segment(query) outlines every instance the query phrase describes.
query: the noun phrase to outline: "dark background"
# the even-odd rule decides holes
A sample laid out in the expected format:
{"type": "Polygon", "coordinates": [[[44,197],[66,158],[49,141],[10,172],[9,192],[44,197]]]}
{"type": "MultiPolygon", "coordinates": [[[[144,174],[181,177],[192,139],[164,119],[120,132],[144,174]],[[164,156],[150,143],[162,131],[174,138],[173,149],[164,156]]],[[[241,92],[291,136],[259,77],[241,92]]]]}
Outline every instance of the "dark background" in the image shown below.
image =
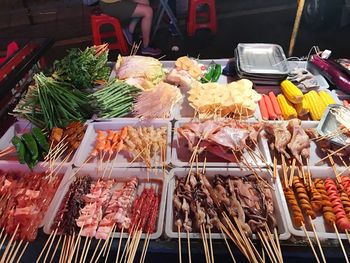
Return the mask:
{"type": "MultiPolygon", "coordinates": [[[[297,1],[285,0],[218,0],[216,4],[218,20],[218,33],[214,36],[204,30],[197,33],[195,37],[182,39],[169,35],[167,19],[163,19],[161,27],[156,36],[153,44],[162,49],[166,59],[175,59],[179,56],[187,54],[195,57],[208,58],[221,58],[232,57],[234,48],[238,43],[259,42],[280,44],[287,54],[296,10],[297,1]],[[177,52],[172,52],[171,47],[175,45],[181,49],[177,52]]],[[[92,44],[89,16],[92,8],[83,5],[81,1],[76,0],[50,1],[39,0],[35,1],[5,0],[2,4],[0,12],[0,37],[53,37],[56,41],[54,46],[48,54],[49,62],[64,55],[67,49],[71,47],[85,47],[92,44]]],[[[350,53],[349,44],[350,26],[348,22],[349,18],[348,14],[350,8],[346,8],[345,3],[341,0],[306,0],[305,11],[316,2],[320,5],[316,16],[317,20],[306,23],[305,18],[301,23],[300,30],[297,38],[294,55],[299,57],[306,56],[313,45],[317,45],[322,49],[329,49],[333,51],[333,57],[349,57],[350,53]]],[[[186,36],[186,17],[187,1],[180,0],[176,3],[182,31],[186,36]]],[[[112,53],[111,60],[115,60],[116,54],[112,53]]],[[[155,1],[152,6],[158,7],[155,1]]]]}

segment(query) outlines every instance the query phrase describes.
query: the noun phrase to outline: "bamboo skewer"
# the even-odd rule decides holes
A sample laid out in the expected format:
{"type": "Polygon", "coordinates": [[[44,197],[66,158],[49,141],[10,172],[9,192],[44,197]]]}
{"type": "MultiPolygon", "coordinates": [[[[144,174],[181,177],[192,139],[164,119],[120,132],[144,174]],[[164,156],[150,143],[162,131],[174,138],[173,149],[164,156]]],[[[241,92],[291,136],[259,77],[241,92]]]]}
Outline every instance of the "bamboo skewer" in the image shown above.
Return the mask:
{"type": "Polygon", "coordinates": [[[271,262],[273,262],[277,263],[277,261],[273,252],[270,247],[267,246],[267,242],[264,239],[261,234],[261,232],[258,232],[258,235],[261,242],[270,259],[271,262]]]}
{"type": "MultiPolygon", "coordinates": [[[[192,263],[191,252],[191,246],[189,234],[189,232],[187,229],[187,237],[188,251],[188,257],[189,263],[192,263]]],[[[349,241],[350,243],[350,238],[349,241]]]]}
{"type": "Polygon", "coordinates": [[[92,257],[90,258],[90,262],[93,262],[93,260],[97,252],[99,247],[102,240],[103,239],[99,239],[97,245],[95,247],[92,257]]]}
{"type": "MultiPolygon", "coordinates": [[[[115,224],[114,224],[107,237],[107,238],[104,243],[99,253],[96,258],[95,263],[97,263],[104,250],[107,246],[109,240],[111,236],[114,231],[115,227],[115,224]]],[[[91,261],[92,263],[92,258],[91,261]]]]}
{"type": "Polygon", "coordinates": [[[208,227],[209,240],[211,255],[211,261],[212,263],[216,262],[214,260],[214,253],[211,234],[211,229],[212,228],[208,227]]]}
{"type": "Polygon", "coordinates": [[[59,259],[59,263],[62,262],[62,259],[64,255],[63,256],[64,252],[64,249],[66,244],[67,238],[66,234],[65,236],[64,234],[63,242],[61,250],[59,259]]]}
{"type": "Polygon", "coordinates": [[[350,146],[350,144],[347,144],[343,146],[335,151],[334,151],[326,156],[317,161],[315,164],[316,165],[327,159],[329,159],[330,156],[332,156],[337,153],[346,148],[350,146]]]}
{"type": "Polygon", "coordinates": [[[58,249],[61,239],[62,239],[62,235],[60,235],[56,245],[55,247],[52,255],[49,262],[51,263],[53,260],[58,249]]]}
{"type": "Polygon", "coordinates": [[[224,239],[226,245],[230,254],[231,258],[234,263],[236,263],[236,261],[234,257],[231,249],[227,240],[226,236],[223,232],[222,228],[220,226],[220,230],[224,239]]]}
{"type": "Polygon", "coordinates": [[[118,262],[119,256],[121,245],[123,235],[124,229],[124,227],[122,227],[119,241],[117,252],[116,259],[116,263],[118,262]]]}
{"type": "Polygon", "coordinates": [[[9,242],[6,246],[6,248],[3,255],[2,255],[0,263],[4,263],[8,253],[12,245],[12,243],[16,235],[19,228],[19,224],[17,224],[15,231],[13,233],[9,242]]]}
{"type": "Polygon", "coordinates": [[[293,186],[292,185],[294,174],[296,162],[296,158],[293,158],[292,163],[290,175],[289,180],[289,187],[293,186]]]}
{"type": "Polygon", "coordinates": [[[12,257],[12,253],[14,252],[15,248],[17,245],[17,241],[15,241],[14,244],[12,244],[7,255],[6,259],[4,259],[4,262],[9,262],[12,257]]]}
{"type": "Polygon", "coordinates": [[[181,240],[180,231],[180,227],[178,224],[178,248],[179,258],[179,262],[182,263],[182,259],[181,246],[181,240]]]}
{"type": "Polygon", "coordinates": [[[314,224],[313,224],[311,216],[309,214],[308,218],[309,217],[310,222],[314,235],[320,251],[323,262],[327,262],[326,261],[322,247],[316,231],[314,224]]]}
{"type": "Polygon", "coordinates": [[[21,240],[20,241],[12,256],[8,262],[11,263],[14,261],[18,253],[19,249],[21,246],[23,242],[23,239],[21,240]]]}
{"type": "MultiPolygon", "coordinates": [[[[52,245],[57,233],[58,229],[59,228],[56,228],[53,235],[51,242],[50,240],[50,244],[49,246],[46,254],[44,258],[43,262],[46,262],[46,260],[50,252],[52,245]]],[[[36,261],[39,262],[39,261],[40,260],[36,261]]]]}
{"type": "Polygon", "coordinates": [[[16,262],[16,263],[20,263],[20,261],[26,250],[29,244],[29,242],[27,241],[24,247],[21,252],[21,253],[18,258],[16,262]]]}
{"type": "Polygon", "coordinates": [[[85,262],[88,254],[89,252],[90,244],[91,246],[92,237],[90,238],[89,239],[85,253],[84,257],[83,258],[83,262],[85,262]]]}
{"type": "Polygon", "coordinates": [[[308,234],[304,223],[302,221],[302,228],[307,238],[313,253],[317,262],[318,263],[320,263],[320,261],[314,247],[310,238],[308,234]]]}
{"type": "Polygon", "coordinates": [[[341,248],[345,258],[346,262],[349,263],[349,261],[346,251],[344,247],[341,239],[337,228],[335,223],[333,223],[333,226],[336,232],[336,234],[338,238],[341,248]]]}
{"type": "Polygon", "coordinates": [[[208,254],[209,254],[207,248],[206,239],[206,235],[204,234],[203,225],[203,223],[200,227],[200,228],[202,239],[203,246],[205,254],[206,263],[210,263],[210,258],[208,254]]]}

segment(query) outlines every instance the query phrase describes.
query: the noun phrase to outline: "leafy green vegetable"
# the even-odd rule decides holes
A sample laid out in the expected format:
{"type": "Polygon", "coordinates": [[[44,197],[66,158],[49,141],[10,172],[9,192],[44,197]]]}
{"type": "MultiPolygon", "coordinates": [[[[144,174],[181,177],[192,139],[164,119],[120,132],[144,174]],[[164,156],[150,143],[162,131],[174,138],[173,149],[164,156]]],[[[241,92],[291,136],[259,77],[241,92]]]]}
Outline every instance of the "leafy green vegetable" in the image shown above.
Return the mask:
{"type": "Polygon", "coordinates": [[[14,112],[17,117],[24,118],[28,120],[41,129],[47,128],[46,129],[50,130],[54,127],[64,127],[73,121],[83,121],[92,116],[92,110],[89,104],[87,93],[81,91],[73,88],[71,84],[62,81],[56,80],[51,77],[47,77],[42,73],[34,75],[35,85],[30,87],[29,88],[27,94],[21,100],[15,108],[14,112]]]}
{"type": "Polygon", "coordinates": [[[66,57],[59,61],[56,61],[54,64],[55,73],[52,75],[56,78],[68,82],[78,89],[90,89],[94,88],[97,82],[102,81],[106,81],[109,77],[111,70],[107,65],[108,55],[108,48],[105,45],[89,47],[82,51],[78,49],[71,49],[66,57]]]}
{"type": "Polygon", "coordinates": [[[94,100],[98,109],[98,113],[99,117],[104,118],[110,118],[126,116],[131,112],[134,101],[135,96],[140,90],[135,87],[116,79],[111,80],[104,86],[99,90],[88,96],[94,100]]]}

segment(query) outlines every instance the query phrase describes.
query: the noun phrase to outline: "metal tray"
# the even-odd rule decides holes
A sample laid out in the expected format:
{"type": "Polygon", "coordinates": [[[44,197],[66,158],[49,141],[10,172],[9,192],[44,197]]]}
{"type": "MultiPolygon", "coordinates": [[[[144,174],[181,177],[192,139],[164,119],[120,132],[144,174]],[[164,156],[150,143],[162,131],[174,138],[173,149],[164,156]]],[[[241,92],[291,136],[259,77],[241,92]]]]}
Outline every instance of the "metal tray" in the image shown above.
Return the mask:
{"type": "Polygon", "coordinates": [[[286,61],[286,57],[283,50],[281,46],[273,44],[262,44],[255,43],[251,44],[238,44],[237,48],[237,52],[239,61],[240,69],[246,73],[257,74],[272,74],[283,75],[288,74],[288,69],[286,61]]]}
{"type": "MultiPolygon", "coordinates": [[[[332,109],[342,108],[350,113],[349,109],[341,105],[337,104],[332,104],[327,107],[327,108],[323,116],[318,125],[317,130],[320,135],[323,136],[330,134],[335,131],[339,128],[340,124],[331,110],[332,109]]],[[[346,142],[349,138],[343,134],[338,134],[340,135],[336,135],[332,136],[330,140],[331,142],[340,146],[344,146],[350,142],[346,142]]]]}

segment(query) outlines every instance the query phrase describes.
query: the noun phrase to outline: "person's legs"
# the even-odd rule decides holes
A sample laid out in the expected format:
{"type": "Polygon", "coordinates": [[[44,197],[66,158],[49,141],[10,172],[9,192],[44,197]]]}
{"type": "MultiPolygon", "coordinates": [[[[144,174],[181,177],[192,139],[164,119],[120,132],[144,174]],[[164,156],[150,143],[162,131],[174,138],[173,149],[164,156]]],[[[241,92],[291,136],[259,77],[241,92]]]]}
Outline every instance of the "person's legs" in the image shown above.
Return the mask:
{"type": "Polygon", "coordinates": [[[148,5],[140,4],[138,4],[135,9],[132,15],[133,18],[141,18],[141,26],[143,41],[143,45],[144,47],[148,47],[150,40],[151,26],[152,24],[153,12],[152,8],[148,5]]]}

